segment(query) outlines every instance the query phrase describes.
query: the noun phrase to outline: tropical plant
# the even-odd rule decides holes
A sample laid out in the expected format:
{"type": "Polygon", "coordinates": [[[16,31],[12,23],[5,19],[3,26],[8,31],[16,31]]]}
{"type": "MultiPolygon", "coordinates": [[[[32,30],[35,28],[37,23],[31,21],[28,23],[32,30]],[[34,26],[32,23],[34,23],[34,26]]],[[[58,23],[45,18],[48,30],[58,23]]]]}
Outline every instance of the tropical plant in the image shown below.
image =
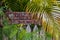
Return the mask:
{"type": "Polygon", "coordinates": [[[5,5],[13,11],[21,11],[19,12],[25,11],[26,7],[26,5],[29,0],[5,0],[4,3],[5,1],[5,5]]]}
{"type": "MultiPolygon", "coordinates": [[[[45,33],[46,31],[48,32],[56,38],[56,40],[59,40],[59,34],[60,33],[59,30],[60,30],[59,28],[60,28],[60,26],[59,23],[57,21],[56,17],[57,17],[57,14],[59,14],[60,12],[59,12],[60,11],[59,9],[60,9],[58,6],[57,0],[32,0],[32,1],[28,2],[27,7],[26,7],[26,12],[29,12],[32,13],[32,18],[34,18],[36,20],[37,19],[37,22],[39,20],[41,21],[41,25],[42,25],[42,27],[44,28],[45,31],[45,33]],[[59,8],[59,9],[58,8],[59,8]],[[57,32],[57,33],[56,33],[57,32]]],[[[58,15],[59,16],[59,15],[58,15]]],[[[59,18],[59,17],[58,18],[59,18]]]]}
{"type": "MultiPolygon", "coordinates": [[[[46,36],[49,36],[48,39],[45,40],[49,40],[52,35],[53,38],[56,38],[56,40],[59,40],[59,34],[60,34],[60,32],[59,32],[60,29],[59,28],[60,28],[60,26],[59,23],[57,22],[57,19],[56,19],[57,16],[56,16],[56,14],[59,14],[60,12],[59,12],[60,10],[55,8],[59,8],[59,6],[56,0],[32,0],[32,1],[29,1],[29,0],[4,0],[6,6],[12,10],[12,11],[25,11],[26,8],[26,12],[31,12],[32,14],[33,19],[35,19],[36,20],[37,19],[37,21],[41,21],[41,26],[42,26],[42,28],[44,28],[45,32],[48,32],[48,33],[46,33],[47,35],[46,36]],[[37,16],[35,17],[35,16],[37,16]],[[29,1],[29,2],[28,1],[29,1]],[[28,3],[28,4],[27,3],[28,3]],[[27,4],[27,5],[26,5],[27,4]],[[27,7],[27,8],[26,7],[27,7]]],[[[27,34],[25,30],[22,30],[22,32],[19,32],[21,30],[19,29],[20,28],[21,24],[19,26],[15,24],[12,24],[11,25],[8,23],[8,18],[7,19],[5,19],[5,15],[4,15],[3,11],[1,11],[0,15],[4,15],[3,24],[4,25],[3,32],[9,38],[9,40],[12,40],[12,38],[16,35],[16,40],[20,40],[21,39],[21,40],[24,40],[25,39],[25,40],[28,40],[31,37],[31,34],[34,34],[32,33],[30,34],[30,33],[27,34]],[[2,13],[2,14],[1,14],[2,13]],[[11,30],[10,30],[11,29],[11,30]],[[25,34],[24,33],[25,33],[25,34]],[[28,38],[28,39],[27,38],[28,38]]],[[[58,15],[59,16],[59,15],[58,15]]],[[[58,17],[59,18],[59,17],[58,17]]],[[[33,27],[32,27],[33,28],[33,27]]],[[[34,37],[35,38],[35,37],[34,37]]],[[[37,39],[37,38],[36,38],[37,39]]],[[[32,40],[33,40],[33,39],[32,40]]],[[[40,40],[40,39],[39,40],[40,40]]]]}
{"type": "Polygon", "coordinates": [[[2,20],[4,12],[3,13],[2,8],[0,8],[0,40],[3,40],[3,27],[2,20]]]}

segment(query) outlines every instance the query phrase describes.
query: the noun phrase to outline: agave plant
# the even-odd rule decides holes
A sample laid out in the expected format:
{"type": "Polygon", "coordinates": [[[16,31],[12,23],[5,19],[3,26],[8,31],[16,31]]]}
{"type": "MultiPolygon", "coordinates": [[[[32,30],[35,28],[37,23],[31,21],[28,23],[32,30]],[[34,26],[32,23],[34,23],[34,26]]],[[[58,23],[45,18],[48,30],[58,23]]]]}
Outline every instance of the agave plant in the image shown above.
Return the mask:
{"type": "Polygon", "coordinates": [[[32,14],[32,18],[33,18],[38,21],[38,20],[41,21],[41,24],[45,31],[45,32],[49,32],[53,37],[54,38],[56,38],[56,40],[60,40],[59,39],[60,34],[59,36],[60,32],[59,33],[60,28],[59,30],[60,26],[57,20],[57,16],[59,19],[60,12],[59,8],[60,9],[58,6],[57,0],[33,0],[29,2],[28,3],[26,8],[26,12],[31,12],[32,14]],[[56,34],[56,32],[57,32],[57,33],[56,34]]]}

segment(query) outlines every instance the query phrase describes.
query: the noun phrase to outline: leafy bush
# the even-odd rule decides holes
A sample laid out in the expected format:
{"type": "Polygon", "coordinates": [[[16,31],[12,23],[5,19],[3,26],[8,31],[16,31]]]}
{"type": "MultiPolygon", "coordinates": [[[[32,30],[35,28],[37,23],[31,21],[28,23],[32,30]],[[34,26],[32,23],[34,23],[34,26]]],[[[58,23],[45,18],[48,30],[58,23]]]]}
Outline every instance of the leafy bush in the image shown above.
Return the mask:
{"type": "Polygon", "coordinates": [[[17,26],[15,25],[6,25],[8,26],[4,26],[3,31],[3,32],[7,37],[11,38],[16,35],[16,34],[18,30],[17,26]]]}

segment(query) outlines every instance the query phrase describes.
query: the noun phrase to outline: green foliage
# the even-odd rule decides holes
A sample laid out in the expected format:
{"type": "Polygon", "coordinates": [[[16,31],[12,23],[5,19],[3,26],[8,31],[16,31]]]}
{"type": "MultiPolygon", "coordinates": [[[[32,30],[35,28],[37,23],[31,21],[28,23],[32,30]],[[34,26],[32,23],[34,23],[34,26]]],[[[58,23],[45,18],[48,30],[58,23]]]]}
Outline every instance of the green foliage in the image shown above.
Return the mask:
{"type": "Polygon", "coordinates": [[[3,23],[4,26],[10,25],[9,24],[7,19],[3,19],[2,23],[3,23]]]}
{"type": "Polygon", "coordinates": [[[19,35],[19,39],[22,40],[23,40],[24,36],[25,36],[26,32],[25,30],[22,30],[19,35]]]}
{"type": "Polygon", "coordinates": [[[51,1],[50,3],[48,0],[33,0],[30,2],[28,2],[27,7],[27,11],[30,12],[34,13],[38,12],[42,13],[43,12],[50,12],[52,7],[51,1]],[[46,9],[47,9],[47,10],[46,11],[46,9]]]}
{"type": "MultiPolygon", "coordinates": [[[[56,0],[32,0],[31,2],[28,2],[26,9],[27,12],[31,12],[36,21],[37,20],[37,21],[40,20],[41,21],[41,24],[44,29],[46,29],[47,26],[47,28],[49,31],[51,33],[52,32],[53,35],[53,32],[51,31],[51,29],[53,30],[56,31],[56,29],[59,30],[60,27],[59,27],[60,25],[58,25],[59,24],[58,21],[57,21],[58,19],[57,19],[57,15],[59,19],[59,16],[58,15],[60,13],[60,10],[59,10],[60,8],[57,6],[57,1],[56,0]],[[47,22],[44,24],[44,22],[47,22]],[[54,6],[53,4],[55,4],[54,6]],[[50,29],[50,27],[52,28],[50,29]],[[56,13],[54,14],[54,13],[56,13]],[[41,16],[41,15],[43,15],[41,16]],[[55,24],[57,24],[55,25],[55,24]],[[37,15],[36,14],[37,14],[37,15]],[[40,19],[39,19],[40,18],[40,19]],[[47,24],[47,25],[46,24],[47,24]],[[46,25],[46,26],[45,25],[46,25]],[[57,25],[57,26],[56,26],[57,25]],[[58,29],[57,29],[58,28],[58,29]],[[55,30],[54,30],[55,29],[55,30]]],[[[59,31],[58,32],[60,34],[60,32],[59,31]]],[[[50,36],[50,35],[47,35],[47,36],[50,36]]],[[[59,34],[58,36],[60,36],[59,34]]],[[[56,38],[58,40],[58,38],[56,38]]],[[[55,32],[54,33],[55,34],[55,32]]],[[[55,36],[56,37],[56,35],[55,36]]],[[[45,30],[46,31],[46,30],[45,30]]],[[[49,40],[49,39],[48,39],[49,40]]]]}
{"type": "Polygon", "coordinates": [[[2,30],[2,28],[0,28],[0,40],[3,40],[3,36],[1,35],[3,35],[2,30]]]}
{"type": "Polygon", "coordinates": [[[12,11],[25,11],[27,2],[31,0],[5,0],[5,5],[6,3],[8,7],[11,8],[12,11]]]}
{"type": "Polygon", "coordinates": [[[16,35],[16,34],[18,30],[16,25],[15,24],[13,25],[8,25],[4,26],[3,31],[3,32],[7,37],[11,38],[16,35]]]}
{"type": "MultiPolygon", "coordinates": [[[[3,40],[3,27],[0,27],[0,36],[0,40],[3,40]]],[[[3,8],[2,6],[0,9],[0,20],[2,20],[2,18],[4,14],[3,10],[2,12],[3,8]]],[[[0,22],[0,26],[2,25],[0,22]]],[[[0,21],[1,22],[3,21],[0,21]]]]}
{"type": "Polygon", "coordinates": [[[3,8],[2,6],[0,9],[0,17],[4,15],[3,8]]]}
{"type": "MultiPolygon", "coordinates": [[[[32,12],[33,15],[34,13],[39,13],[39,14],[41,13],[41,14],[45,14],[46,17],[45,18],[50,20],[49,18],[53,18],[51,13],[53,8],[53,3],[52,4],[50,0],[33,0],[31,2],[27,2],[31,0],[5,0],[5,4],[8,4],[6,6],[13,10],[12,11],[25,11],[25,8],[27,10],[27,12],[32,12]],[[26,8],[26,7],[28,7],[26,8]],[[27,3],[28,3],[28,4],[27,3]],[[27,4],[27,5],[26,5],[27,4]]],[[[39,37],[37,39],[36,34],[32,32],[32,33],[27,33],[26,30],[25,30],[24,29],[22,30],[22,29],[19,29],[19,27],[18,28],[16,24],[12,24],[12,25],[10,25],[8,24],[8,20],[7,19],[5,19],[4,12],[2,11],[2,8],[0,9],[0,15],[1,17],[4,16],[4,19],[3,19],[3,25],[5,26],[3,27],[3,32],[7,37],[12,38],[16,35],[17,40],[30,40],[30,37],[32,40],[35,40],[36,39],[36,40],[40,40],[39,37]]],[[[46,32],[46,35],[45,35],[47,39],[47,40],[51,40],[51,35],[48,32],[46,32]]],[[[31,24],[31,29],[33,30],[34,27],[34,24],[31,24]]],[[[47,20],[45,21],[50,24],[51,21],[49,21],[47,22],[47,20]]],[[[41,26],[37,27],[40,28],[41,26]]],[[[53,23],[53,21],[52,22],[53,23]]],[[[55,27],[55,26],[53,25],[55,27]]],[[[44,25],[44,24],[43,24],[44,25]]],[[[51,24],[52,25],[52,24],[51,24]]],[[[19,25],[18,25],[19,26],[19,25]]],[[[20,25],[21,26],[21,25],[20,25]]],[[[56,26],[57,27],[57,26],[56,26]]],[[[1,36],[1,35],[0,36],[1,36]]]]}
{"type": "Polygon", "coordinates": [[[20,11],[26,11],[26,7],[27,5],[26,4],[31,0],[18,0],[18,1],[20,4],[20,11]]]}
{"type": "Polygon", "coordinates": [[[52,36],[50,33],[46,32],[46,36],[45,34],[47,40],[51,40],[52,36]]]}
{"type": "Polygon", "coordinates": [[[23,39],[24,40],[31,40],[31,35],[32,37],[31,33],[26,33],[23,39]]]}

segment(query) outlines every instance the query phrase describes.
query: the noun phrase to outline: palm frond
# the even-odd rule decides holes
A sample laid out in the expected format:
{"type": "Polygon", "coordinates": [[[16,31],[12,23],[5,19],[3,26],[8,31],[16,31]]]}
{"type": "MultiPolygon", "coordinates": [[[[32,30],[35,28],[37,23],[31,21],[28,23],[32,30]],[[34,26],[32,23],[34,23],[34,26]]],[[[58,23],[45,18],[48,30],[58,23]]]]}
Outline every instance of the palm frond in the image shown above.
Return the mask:
{"type": "MultiPolygon", "coordinates": [[[[41,15],[42,15],[42,19],[40,19],[40,22],[42,20],[42,26],[44,29],[53,35],[54,34],[55,37],[56,37],[56,40],[59,40],[59,34],[60,32],[59,31],[60,29],[59,28],[60,28],[60,26],[59,23],[56,20],[58,20],[56,19],[57,18],[57,14],[60,14],[60,10],[59,10],[60,8],[58,7],[58,5],[57,5],[58,3],[57,3],[57,0],[33,0],[27,4],[27,8],[26,9],[27,12],[31,12],[34,17],[37,17],[39,19],[38,16],[36,16],[35,14],[39,15],[39,17],[41,17],[41,15]],[[56,34],[56,32],[58,33],[56,34]],[[40,15],[40,14],[42,14],[40,15]],[[57,29],[55,30],[55,29],[57,29]],[[55,32],[55,31],[57,31],[55,32]],[[54,13],[55,13],[55,14],[54,13]],[[55,15],[55,16],[54,16],[55,15]]],[[[60,17],[59,15],[58,18],[60,17]]]]}

